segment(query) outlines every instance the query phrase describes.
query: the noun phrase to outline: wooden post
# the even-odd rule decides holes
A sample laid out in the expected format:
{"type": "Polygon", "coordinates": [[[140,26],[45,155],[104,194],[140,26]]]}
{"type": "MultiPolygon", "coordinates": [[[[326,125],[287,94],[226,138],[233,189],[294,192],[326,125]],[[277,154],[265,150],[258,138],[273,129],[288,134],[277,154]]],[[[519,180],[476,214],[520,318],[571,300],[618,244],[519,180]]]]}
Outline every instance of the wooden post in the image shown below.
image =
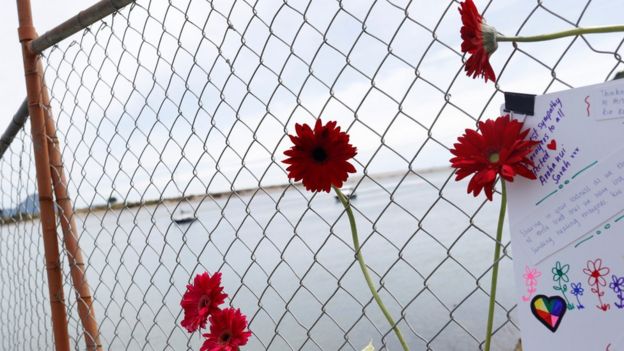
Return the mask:
{"type": "MultiPolygon", "coordinates": [[[[97,322],[91,293],[87,278],[84,271],[85,265],[78,239],[78,231],[71,200],[68,194],[67,185],[58,138],[56,134],[56,128],[50,104],[50,100],[45,80],[42,80],[42,102],[45,108],[46,126],[46,131],[48,143],[48,149],[52,181],[57,205],[59,209],[59,215],[65,248],[67,253],[72,282],[76,295],[78,312],[83,328],[87,351],[95,351],[102,350],[97,322]]],[[[43,73],[43,66],[39,59],[38,69],[43,73]]]]}
{"type": "Polygon", "coordinates": [[[17,0],[17,9],[19,21],[18,35],[21,42],[29,111],[31,118],[31,127],[40,206],[40,219],[42,230],[51,307],[52,325],[56,351],[70,351],[70,346],[64,293],[54,209],[51,174],[45,125],[45,114],[42,102],[42,84],[43,74],[37,64],[39,57],[30,51],[29,44],[37,35],[32,20],[31,8],[29,0],[17,0]]]}

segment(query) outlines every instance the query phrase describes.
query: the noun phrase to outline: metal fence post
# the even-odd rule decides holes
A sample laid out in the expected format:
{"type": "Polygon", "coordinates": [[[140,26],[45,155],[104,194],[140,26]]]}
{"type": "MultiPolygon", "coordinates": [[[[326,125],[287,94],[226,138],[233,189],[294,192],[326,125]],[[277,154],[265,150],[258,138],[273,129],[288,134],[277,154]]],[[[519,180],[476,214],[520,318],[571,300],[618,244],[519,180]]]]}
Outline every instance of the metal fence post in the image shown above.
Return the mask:
{"type": "Polygon", "coordinates": [[[31,125],[40,207],[40,215],[45,253],[46,267],[48,278],[48,282],[55,347],[57,351],[70,351],[66,309],[56,227],[52,188],[51,173],[47,145],[45,126],[45,115],[42,100],[42,74],[37,64],[39,57],[30,51],[29,44],[37,35],[32,20],[31,8],[29,0],[17,0],[17,9],[19,21],[18,33],[22,48],[23,60],[28,101],[29,113],[31,117],[31,125]]]}

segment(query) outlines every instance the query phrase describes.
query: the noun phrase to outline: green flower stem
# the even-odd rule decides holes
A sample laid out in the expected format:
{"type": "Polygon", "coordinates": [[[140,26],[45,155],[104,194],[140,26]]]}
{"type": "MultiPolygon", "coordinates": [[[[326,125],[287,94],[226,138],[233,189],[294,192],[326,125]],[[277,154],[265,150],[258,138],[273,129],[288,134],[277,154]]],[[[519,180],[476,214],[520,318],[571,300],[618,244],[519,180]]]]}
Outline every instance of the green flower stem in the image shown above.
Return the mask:
{"type": "Polygon", "coordinates": [[[574,309],[574,304],[570,303],[570,299],[569,301],[568,298],[565,293],[568,291],[568,286],[564,284],[562,287],[561,283],[561,279],[559,279],[559,290],[563,296],[563,297],[566,301],[566,304],[569,310],[574,309]]]}
{"type": "Polygon", "coordinates": [[[347,213],[350,225],[354,247],[356,257],[367,284],[376,302],[389,323],[400,342],[404,351],[409,351],[407,344],[403,337],[401,332],[393,318],[390,314],[380,297],[373,281],[369,273],[362,254],[355,220],[349,201],[339,188],[332,186],[338,198],[344,207],[347,213]]]}
{"type": "Polygon", "coordinates": [[[502,235],[507,202],[506,186],[505,181],[501,178],[502,192],[501,204],[497,229],[493,268],[492,274],[490,295],[487,326],[485,344],[485,351],[490,351],[493,325],[495,301],[497,286],[498,273],[501,247],[502,235]]]}
{"type": "Polygon", "coordinates": [[[624,31],[624,25],[614,25],[612,26],[593,27],[581,28],[576,28],[559,32],[552,33],[532,36],[506,36],[497,34],[496,39],[499,42],[533,42],[553,40],[565,37],[587,34],[605,33],[620,32],[624,31]]]}

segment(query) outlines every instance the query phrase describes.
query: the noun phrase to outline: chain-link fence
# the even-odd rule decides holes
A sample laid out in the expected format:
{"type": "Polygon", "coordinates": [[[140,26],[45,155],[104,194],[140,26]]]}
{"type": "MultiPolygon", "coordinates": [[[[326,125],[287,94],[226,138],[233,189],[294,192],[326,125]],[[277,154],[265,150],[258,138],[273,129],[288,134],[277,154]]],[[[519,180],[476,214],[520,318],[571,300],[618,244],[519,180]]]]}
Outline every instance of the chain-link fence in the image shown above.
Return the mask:
{"type": "Polygon", "coordinates": [[[53,347],[50,323],[49,303],[41,237],[41,228],[38,221],[32,219],[32,214],[38,211],[38,203],[31,144],[28,133],[21,132],[11,146],[5,153],[0,163],[0,172],[2,179],[0,186],[2,217],[0,228],[0,320],[1,335],[0,344],[3,350],[17,349],[21,350],[40,349],[49,349],[53,347]]]}
{"type": "MultiPolygon", "coordinates": [[[[346,216],[333,195],[307,193],[298,185],[288,184],[282,159],[295,123],[312,123],[316,117],[337,120],[349,133],[360,154],[354,159],[359,173],[349,180],[365,255],[380,291],[413,350],[478,350],[484,338],[490,272],[498,204],[468,197],[464,183],[452,182],[448,150],[455,138],[479,119],[497,116],[503,90],[541,93],[606,80],[621,67],[622,35],[566,39],[552,43],[516,46],[502,45],[491,59],[499,78],[496,85],[465,78],[458,31],[460,26],[457,1],[337,0],[218,0],[140,1],[43,53],[45,73],[83,252],[102,344],[107,350],[197,350],[202,341],[195,335],[191,337],[179,326],[183,315],[179,303],[186,284],[196,273],[222,271],[229,302],[247,314],[253,334],[246,350],[359,350],[371,340],[382,351],[400,347],[368,292],[354,258],[346,216]],[[190,224],[176,224],[180,215],[198,218],[190,224]]],[[[39,220],[30,132],[22,131],[0,161],[0,206],[3,218],[0,233],[0,345],[7,350],[51,349],[50,312],[39,220]]],[[[506,33],[532,33],[585,24],[599,24],[624,10],[624,5],[606,1],[493,1],[476,3],[493,26],[506,33]]],[[[495,323],[494,349],[512,350],[518,340],[509,241],[506,237],[495,323]]],[[[63,262],[72,348],[84,348],[84,338],[71,285],[67,259],[63,262]]]]}

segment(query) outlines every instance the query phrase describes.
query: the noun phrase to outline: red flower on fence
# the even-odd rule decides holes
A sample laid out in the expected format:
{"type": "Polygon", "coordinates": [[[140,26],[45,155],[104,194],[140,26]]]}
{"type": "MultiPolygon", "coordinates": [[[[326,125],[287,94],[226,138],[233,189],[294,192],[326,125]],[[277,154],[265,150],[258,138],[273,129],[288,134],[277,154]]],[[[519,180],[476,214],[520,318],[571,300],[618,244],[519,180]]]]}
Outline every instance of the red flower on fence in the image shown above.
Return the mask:
{"type": "Polygon", "coordinates": [[[181,324],[188,332],[193,332],[200,328],[205,328],[208,316],[220,310],[220,305],[224,303],[227,294],[223,293],[223,288],[221,285],[221,273],[218,272],[211,276],[206,272],[195,276],[193,284],[189,284],[180,304],[184,310],[185,316],[181,324]]]}
{"type": "Polygon", "coordinates": [[[307,124],[295,124],[296,135],[288,135],[294,145],[283,153],[289,157],[282,162],[287,164],[288,177],[296,181],[302,180],[306,189],[310,191],[322,191],[329,192],[332,185],[340,188],[347,179],[349,173],[355,173],[356,169],[348,161],[357,154],[357,149],[349,143],[349,135],[341,131],[336,121],[330,121],[324,126],[319,118],[313,129],[307,124]]]}
{"type": "Polygon", "coordinates": [[[458,143],[454,143],[454,148],[450,150],[454,157],[450,161],[453,167],[457,169],[456,180],[458,181],[474,173],[469,183],[467,191],[477,197],[483,188],[488,199],[492,200],[496,177],[499,175],[504,179],[511,182],[516,175],[520,175],[529,179],[536,179],[535,174],[527,167],[533,165],[528,156],[537,142],[526,139],[529,129],[522,131],[523,123],[512,119],[508,115],[478,123],[479,131],[466,129],[465,134],[458,138],[458,143]]]}
{"type": "Polygon", "coordinates": [[[487,25],[474,4],[473,0],[466,0],[460,4],[459,10],[463,26],[460,31],[462,40],[461,48],[462,52],[471,54],[465,65],[465,70],[468,76],[475,78],[479,76],[483,77],[487,83],[488,80],[496,81],[496,76],[488,59],[498,46],[496,39],[496,31],[494,27],[487,25]]]}
{"type": "Polygon", "coordinates": [[[246,330],[247,326],[246,316],[242,314],[239,309],[227,308],[220,311],[216,312],[210,316],[210,333],[202,335],[207,338],[199,351],[238,351],[240,346],[245,345],[251,335],[250,331],[246,330]]]}

